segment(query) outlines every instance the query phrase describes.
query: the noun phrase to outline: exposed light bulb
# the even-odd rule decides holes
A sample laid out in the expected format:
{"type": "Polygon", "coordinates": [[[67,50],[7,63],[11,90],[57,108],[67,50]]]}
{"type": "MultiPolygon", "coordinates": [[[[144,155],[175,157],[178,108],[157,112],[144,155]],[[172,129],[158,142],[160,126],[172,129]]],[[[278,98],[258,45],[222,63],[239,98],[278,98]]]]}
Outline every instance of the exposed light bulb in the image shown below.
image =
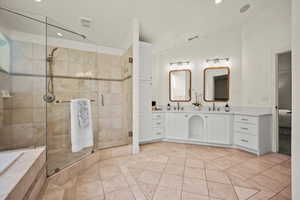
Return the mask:
{"type": "Polygon", "coordinates": [[[223,2],[223,0],[215,0],[215,4],[219,4],[223,2]]]}
{"type": "Polygon", "coordinates": [[[57,34],[58,36],[63,37],[63,34],[58,32],[57,34]]]}

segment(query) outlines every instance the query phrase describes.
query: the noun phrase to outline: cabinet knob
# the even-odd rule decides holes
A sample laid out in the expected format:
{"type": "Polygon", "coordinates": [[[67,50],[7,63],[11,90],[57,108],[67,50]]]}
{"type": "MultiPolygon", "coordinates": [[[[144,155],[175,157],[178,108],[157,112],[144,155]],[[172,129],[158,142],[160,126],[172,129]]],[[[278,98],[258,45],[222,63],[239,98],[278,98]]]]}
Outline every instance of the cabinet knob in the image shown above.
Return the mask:
{"type": "Polygon", "coordinates": [[[243,142],[249,143],[248,142],[250,141],[243,139],[240,140],[243,142]]]}

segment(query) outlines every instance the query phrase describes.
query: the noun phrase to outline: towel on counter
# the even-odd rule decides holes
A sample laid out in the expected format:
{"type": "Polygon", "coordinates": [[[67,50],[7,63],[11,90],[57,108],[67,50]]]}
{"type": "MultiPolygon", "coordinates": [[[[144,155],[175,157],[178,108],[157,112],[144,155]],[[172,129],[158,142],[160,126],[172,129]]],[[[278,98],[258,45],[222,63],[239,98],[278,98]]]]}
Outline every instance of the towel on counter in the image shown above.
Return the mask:
{"type": "Polygon", "coordinates": [[[75,100],[71,100],[70,107],[71,105],[71,136],[72,152],[78,152],[84,148],[93,146],[93,137],[92,122],[91,109],[91,105],[90,100],[86,99],[73,99],[75,100]]]}

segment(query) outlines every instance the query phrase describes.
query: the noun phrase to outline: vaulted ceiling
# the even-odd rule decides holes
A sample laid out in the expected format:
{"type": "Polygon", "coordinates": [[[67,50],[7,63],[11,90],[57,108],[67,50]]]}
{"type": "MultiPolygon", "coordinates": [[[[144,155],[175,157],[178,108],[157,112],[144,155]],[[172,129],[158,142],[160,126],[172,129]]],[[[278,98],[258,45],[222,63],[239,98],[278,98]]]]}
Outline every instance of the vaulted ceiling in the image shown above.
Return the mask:
{"type": "MultiPolygon", "coordinates": [[[[100,45],[117,48],[124,48],[124,41],[128,38],[132,25],[132,20],[135,18],[139,20],[141,28],[141,39],[156,44],[166,44],[176,40],[196,35],[203,36],[228,28],[238,27],[243,23],[273,5],[287,0],[223,0],[223,3],[216,5],[213,0],[43,0],[41,3],[34,0],[1,0],[0,6],[9,8],[26,13],[31,13],[49,17],[58,24],[63,25],[86,35],[92,41],[100,45]],[[80,21],[81,16],[92,20],[91,27],[87,28],[81,26],[80,21]],[[239,9],[246,4],[251,4],[251,8],[247,13],[241,14],[239,9]]],[[[30,26],[24,25],[27,26],[19,28],[30,31],[30,26]]],[[[15,20],[10,20],[9,24],[13,25],[15,20]]],[[[23,26],[19,23],[14,26],[23,26]]]]}

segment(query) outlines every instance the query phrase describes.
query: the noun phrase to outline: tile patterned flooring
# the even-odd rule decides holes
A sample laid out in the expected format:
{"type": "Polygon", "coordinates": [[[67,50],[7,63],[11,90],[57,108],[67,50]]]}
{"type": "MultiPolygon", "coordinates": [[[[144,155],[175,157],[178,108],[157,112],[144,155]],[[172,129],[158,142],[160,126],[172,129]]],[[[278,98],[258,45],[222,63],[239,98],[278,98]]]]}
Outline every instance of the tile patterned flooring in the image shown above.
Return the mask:
{"type": "Polygon", "coordinates": [[[50,182],[47,185],[41,199],[46,200],[162,200],[269,200],[287,200],[291,199],[291,160],[289,156],[274,153],[270,153],[260,157],[235,149],[212,147],[195,145],[160,142],[141,146],[141,153],[135,155],[115,158],[98,162],[83,173],[62,185],[56,185],[50,182]]]}

